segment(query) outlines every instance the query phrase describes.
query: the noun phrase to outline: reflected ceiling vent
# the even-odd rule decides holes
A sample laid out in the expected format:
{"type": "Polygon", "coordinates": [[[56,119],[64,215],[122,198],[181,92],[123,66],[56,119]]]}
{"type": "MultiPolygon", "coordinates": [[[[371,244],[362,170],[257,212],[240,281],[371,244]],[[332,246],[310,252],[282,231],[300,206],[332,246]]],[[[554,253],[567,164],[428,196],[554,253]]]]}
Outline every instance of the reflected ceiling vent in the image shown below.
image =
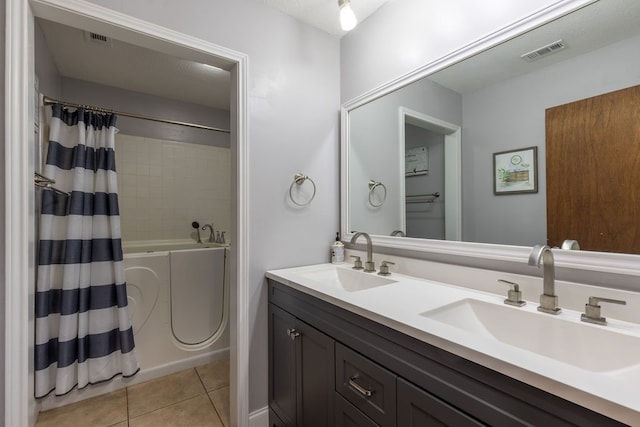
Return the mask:
{"type": "Polygon", "coordinates": [[[111,47],[112,45],[112,40],[108,37],[100,34],[87,31],[84,31],[85,40],[88,42],[111,47]]]}
{"type": "Polygon", "coordinates": [[[561,39],[554,42],[524,54],[520,56],[523,59],[530,62],[535,61],[543,57],[567,48],[566,43],[561,39]]]}

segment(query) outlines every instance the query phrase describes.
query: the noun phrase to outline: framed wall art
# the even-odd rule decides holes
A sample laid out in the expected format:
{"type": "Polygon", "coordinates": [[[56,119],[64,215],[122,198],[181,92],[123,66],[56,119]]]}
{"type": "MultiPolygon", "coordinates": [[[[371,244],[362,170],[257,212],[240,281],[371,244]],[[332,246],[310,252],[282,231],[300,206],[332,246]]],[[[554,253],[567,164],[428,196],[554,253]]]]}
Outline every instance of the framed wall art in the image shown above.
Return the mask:
{"type": "Polygon", "coordinates": [[[493,153],[493,167],[494,195],[502,195],[528,193],[538,193],[537,160],[537,147],[528,147],[520,149],[493,153]]]}

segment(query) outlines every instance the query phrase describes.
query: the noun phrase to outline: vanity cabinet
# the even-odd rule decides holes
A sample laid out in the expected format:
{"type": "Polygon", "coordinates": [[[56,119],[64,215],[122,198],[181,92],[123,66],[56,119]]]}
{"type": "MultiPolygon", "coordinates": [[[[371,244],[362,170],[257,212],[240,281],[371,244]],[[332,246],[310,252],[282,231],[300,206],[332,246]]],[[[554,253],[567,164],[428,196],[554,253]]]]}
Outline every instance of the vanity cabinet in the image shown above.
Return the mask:
{"type": "Polygon", "coordinates": [[[272,426],[295,426],[324,427],[333,425],[334,415],[333,403],[334,399],[334,340],[290,314],[274,305],[269,305],[269,391],[270,409],[278,416],[270,421],[272,426]]]}
{"type": "Polygon", "coordinates": [[[528,426],[534,425],[557,426],[618,426],[625,425],[600,414],[409,336],[399,331],[273,280],[269,278],[269,389],[270,425],[276,427],[343,426],[347,427],[398,426],[479,426],[483,425],[528,426]]]}

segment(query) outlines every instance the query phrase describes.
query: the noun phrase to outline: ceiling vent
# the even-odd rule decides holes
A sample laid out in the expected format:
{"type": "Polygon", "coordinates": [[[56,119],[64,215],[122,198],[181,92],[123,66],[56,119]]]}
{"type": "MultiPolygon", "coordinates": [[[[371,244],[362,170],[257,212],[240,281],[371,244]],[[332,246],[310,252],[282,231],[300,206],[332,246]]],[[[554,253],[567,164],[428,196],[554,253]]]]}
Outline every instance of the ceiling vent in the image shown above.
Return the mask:
{"type": "Polygon", "coordinates": [[[524,54],[520,56],[523,59],[530,62],[537,60],[544,56],[546,56],[564,49],[567,48],[566,43],[561,39],[554,42],[524,54]]]}
{"type": "Polygon", "coordinates": [[[87,31],[84,32],[86,42],[89,42],[105,46],[107,46],[111,47],[112,45],[112,40],[108,37],[100,34],[87,31]]]}

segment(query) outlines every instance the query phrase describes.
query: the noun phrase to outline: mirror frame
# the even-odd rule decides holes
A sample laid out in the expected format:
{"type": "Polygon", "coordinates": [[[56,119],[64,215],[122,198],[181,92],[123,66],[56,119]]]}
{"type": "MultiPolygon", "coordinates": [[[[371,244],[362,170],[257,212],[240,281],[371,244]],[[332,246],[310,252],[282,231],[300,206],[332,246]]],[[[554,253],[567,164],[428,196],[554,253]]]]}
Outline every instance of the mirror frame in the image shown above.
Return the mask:
{"type": "MultiPolygon", "coordinates": [[[[341,234],[344,241],[348,243],[353,235],[348,228],[349,184],[349,112],[363,105],[416,81],[482,52],[526,32],[595,2],[599,0],[565,0],[557,3],[433,61],[344,103],[341,107],[341,133],[340,138],[341,162],[341,234]]],[[[531,247],[468,242],[371,235],[373,244],[377,247],[456,257],[522,263],[526,266],[531,247]]],[[[555,265],[560,268],[637,276],[640,276],[640,255],[584,251],[554,250],[555,265]]]]}

